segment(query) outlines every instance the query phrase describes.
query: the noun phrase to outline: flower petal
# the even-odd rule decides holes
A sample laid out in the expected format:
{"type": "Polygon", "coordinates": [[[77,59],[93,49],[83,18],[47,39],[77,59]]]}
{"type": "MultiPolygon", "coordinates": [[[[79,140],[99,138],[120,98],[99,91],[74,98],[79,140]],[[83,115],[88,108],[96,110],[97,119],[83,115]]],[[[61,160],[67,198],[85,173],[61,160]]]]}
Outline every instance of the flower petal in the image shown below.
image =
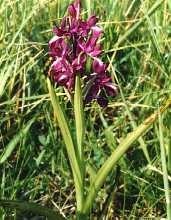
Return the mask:
{"type": "Polygon", "coordinates": [[[95,100],[97,96],[100,90],[100,89],[99,85],[95,84],[94,83],[88,91],[85,98],[85,102],[88,103],[92,101],[94,98],[95,100]]]}
{"type": "Polygon", "coordinates": [[[93,67],[93,71],[96,73],[101,74],[105,73],[106,69],[107,69],[107,65],[102,62],[101,60],[96,58],[97,59],[94,59],[92,66],[93,67]]]}
{"type": "Polygon", "coordinates": [[[109,82],[104,85],[105,92],[106,90],[107,95],[111,96],[115,96],[119,93],[118,92],[117,88],[115,84],[111,82],[109,82]]]}
{"type": "Polygon", "coordinates": [[[99,38],[102,32],[102,29],[101,28],[97,26],[94,26],[91,28],[93,37],[98,38],[99,38]]]}
{"type": "Polygon", "coordinates": [[[96,25],[94,24],[96,24],[98,20],[96,16],[94,15],[93,15],[90,17],[89,18],[87,21],[87,23],[90,28],[94,26],[96,25]]]}
{"type": "Polygon", "coordinates": [[[75,6],[74,8],[74,4],[70,4],[68,8],[69,15],[76,18],[77,12],[75,6]]]}

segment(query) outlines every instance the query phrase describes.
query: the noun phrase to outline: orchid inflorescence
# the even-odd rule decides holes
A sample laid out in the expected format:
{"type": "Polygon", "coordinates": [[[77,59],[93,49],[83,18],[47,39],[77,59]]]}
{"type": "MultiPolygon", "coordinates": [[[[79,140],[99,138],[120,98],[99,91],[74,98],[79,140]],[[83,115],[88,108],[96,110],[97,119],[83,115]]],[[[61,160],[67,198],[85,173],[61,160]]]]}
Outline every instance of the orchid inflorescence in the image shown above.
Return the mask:
{"type": "Polygon", "coordinates": [[[49,53],[52,58],[52,64],[49,71],[50,75],[54,81],[57,85],[64,86],[70,93],[73,91],[75,82],[76,75],[80,74],[81,77],[84,77],[85,87],[85,94],[84,99],[85,103],[91,102],[91,101],[96,99],[99,104],[104,107],[107,106],[108,102],[107,96],[115,96],[117,93],[117,88],[108,74],[107,67],[108,65],[104,63],[100,58],[102,51],[101,45],[98,41],[102,33],[102,29],[96,25],[98,18],[93,14],[87,21],[83,21],[81,17],[81,5],[80,0],[75,0],[75,2],[69,5],[68,10],[68,15],[63,18],[59,27],[54,27],[53,31],[55,35],[49,42],[49,53]],[[86,67],[88,62],[90,62],[91,67],[87,72],[86,67]]]}

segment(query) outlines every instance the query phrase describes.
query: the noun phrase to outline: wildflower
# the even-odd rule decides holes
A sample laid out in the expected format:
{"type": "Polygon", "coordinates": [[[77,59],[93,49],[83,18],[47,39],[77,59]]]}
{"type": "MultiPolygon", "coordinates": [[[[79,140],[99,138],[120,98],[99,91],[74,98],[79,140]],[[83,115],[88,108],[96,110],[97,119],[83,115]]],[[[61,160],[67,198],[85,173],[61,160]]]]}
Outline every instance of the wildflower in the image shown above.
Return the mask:
{"type": "Polygon", "coordinates": [[[89,82],[87,83],[91,83],[91,84],[87,90],[87,92],[85,98],[86,103],[90,102],[95,99],[96,99],[99,105],[103,107],[106,107],[108,103],[107,95],[108,96],[116,96],[117,94],[117,89],[116,85],[112,82],[112,80],[110,76],[108,76],[107,67],[107,65],[103,63],[100,59],[95,59],[93,62],[92,66],[93,72],[90,76],[89,78],[89,82]]]}
{"type": "Polygon", "coordinates": [[[96,26],[95,26],[91,28],[92,33],[90,37],[88,38],[86,42],[84,41],[86,40],[80,39],[80,41],[78,41],[78,44],[82,51],[83,51],[89,55],[89,56],[96,57],[102,52],[101,50],[101,46],[97,42],[102,32],[101,28],[100,28],[96,26]]]}
{"type": "Polygon", "coordinates": [[[74,88],[75,80],[76,75],[85,76],[88,80],[87,84],[88,88],[85,95],[85,101],[86,103],[90,102],[95,99],[102,106],[106,106],[108,102],[107,100],[107,96],[115,96],[117,92],[116,86],[113,84],[110,76],[108,76],[107,65],[102,62],[99,57],[102,52],[101,46],[99,42],[102,33],[102,29],[96,25],[98,18],[94,15],[93,15],[85,21],[82,20],[81,15],[81,7],[80,0],[74,0],[76,1],[68,6],[68,15],[63,18],[59,27],[55,27],[53,31],[55,35],[49,42],[49,54],[52,58],[52,64],[50,70],[50,74],[53,79],[57,84],[66,88],[71,92],[74,88]],[[86,71],[86,64],[91,60],[92,73],[86,71]]]}

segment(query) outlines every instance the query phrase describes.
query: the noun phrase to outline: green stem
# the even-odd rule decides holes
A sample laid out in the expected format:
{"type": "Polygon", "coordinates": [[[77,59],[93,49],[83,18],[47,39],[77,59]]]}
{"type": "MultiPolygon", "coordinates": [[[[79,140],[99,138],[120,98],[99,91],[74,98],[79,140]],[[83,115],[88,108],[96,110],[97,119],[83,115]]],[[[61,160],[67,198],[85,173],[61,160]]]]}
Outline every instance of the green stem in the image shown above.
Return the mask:
{"type": "Polygon", "coordinates": [[[77,147],[77,151],[79,160],[80,168],[82,176],[82,189],[81,194],[80,196],[82,197],[80,203],[81,201],[80,207],[81,211],[83,207],[84,193],[84,172],[85,174],[84,164],[83,145],[84,127],[84,120],[83,109],[82,92],[80,76],[78,74],[76,77],[75,86],[74,103],[74,110],[76,127],[76,131],[77,147]]]}
{"type": "Polygon", "coordinates": [[[82,96],[82,92],[80,78],[79,76],[76,76],[75,88],[74,101],[74,112],[75,116],[76,130],[76,136],[77,140],[78,152],[80,160],[84,159],[83,158],[83,151],[82,147],[83,141],[84,130],[83,113],[83,107],[82,96]]]}
{"type": "MultiPolygon", "coordinates": [[[[115,165],[118,161],[129,148],[132,144],[134,142],[149,129],[150,126],[154,123],[158,116],[158,111],[157,111],[148,118],[140,125],[138,126],[136,130],[128,134],[126,138],[121,142],[117,148],[98,171],[93,183],[91,185],[85,203],[83,212],[87,214],[88,214],[90,210],[92,207],[93,202],[99,190],[104,183],[108,175],[114,167],[115,165]]],[[[171,99],[169,99],[166,103],[165,105],[160,108],[160,113],[163,113],[171,104],[171,99]]]]}

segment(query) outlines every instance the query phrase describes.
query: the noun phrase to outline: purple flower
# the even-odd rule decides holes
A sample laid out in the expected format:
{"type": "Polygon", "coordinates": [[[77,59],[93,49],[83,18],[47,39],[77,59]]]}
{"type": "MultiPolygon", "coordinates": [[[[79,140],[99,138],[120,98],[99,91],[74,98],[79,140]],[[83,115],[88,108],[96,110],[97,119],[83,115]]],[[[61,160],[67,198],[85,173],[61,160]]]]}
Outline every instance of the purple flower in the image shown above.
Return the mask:
{"type": "Polygon", "coordinates": [[[89,82],[87,83],[90,83],[89,89],[87,91],[85,99],[86,103],[91,102],[91,101],[96,99],[100,106],[105,107],[107,106],[108,102],[107,96],[116,96],[117,94],[117,89],[116,85],[112,82],[111,77],[108,76],[107,67],[107,65],[103,63],[100,59],[96,59],[93,61],[92,68],[94,72],[90,75],[89,82]]]}
{"type": "Polygon", "coordinates": [[[49,42],[49,46],[50,52],[49,50],[49,55],[55,59],[55,57],[66,57],[70,52],[71,54],[71,51],[67,44],[66,43],[64,39],[64,38],[56,36],[54,36],[49,42]]]}
{"type": "Polygon", "coordinates": [[[74,88],[75,80],[76,75],[79,74],[88,80],[86,87],[88,86],[85,96],[85,101],[86,103],[90,102],[95,99],[96,99],[101,106],[106,106],[108,102],[107,100],[107,96],[115,96],[117,92],[116,86],[113,84],[110,76],[108,76],[107,65],[102,62],[99,57],[102,52],[101,46],[99,42],[102,33],[102,29],[96,25],[98,18],[94,15],[93,15],[85,21],[81,19],[81,7],[80,0],[74,0],[76,1],[68,6],[68,15],[63,18],[60,26],[54,28],[53,31],[55,35],[49,42],[49,54],[52,58],[52,64],[50,70],[50,74],[52,78],[57,84],[66,88],[71,92],[74,88]],[[87,72],[86,67],[88,62],[92,62],[92,73],[87,72]]]}
{"type": "Polygon", "coordinates": [[[82,51],[89,55],[90,56],[94,57],[98,56],[102,52],[101,50],[101,46],[97,42],[102,32],[101,28],[100,28],[96,26],[95,26],[91,28],[92,33],[91,34],[87,40],[86,42],[84,39],[80,39],[78,42],[78,44],[82,51]]]}
{"type": "Polygon", "coordinates": [[[58,85],[64,86],[70,90],[73,86],[74,73],[73,70],[72,65],[64,58],[57,58],[53,63],[51,66],[51,71],[50,69],[51,74],[53,74],[54,81],[58,83],[58,85]]]}

